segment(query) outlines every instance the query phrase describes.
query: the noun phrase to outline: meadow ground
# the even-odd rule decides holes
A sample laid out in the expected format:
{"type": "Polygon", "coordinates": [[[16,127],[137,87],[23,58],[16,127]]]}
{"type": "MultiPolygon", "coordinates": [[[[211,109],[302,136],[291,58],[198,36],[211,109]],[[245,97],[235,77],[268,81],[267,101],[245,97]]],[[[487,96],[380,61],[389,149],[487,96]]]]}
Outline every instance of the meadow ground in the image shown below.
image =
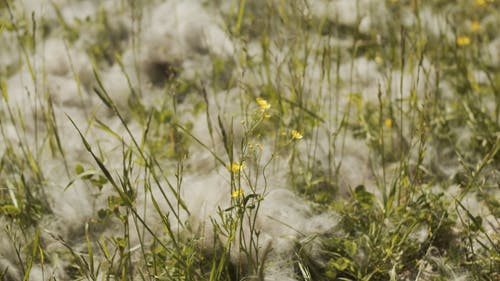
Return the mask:
{"type": "Polygon", "coordinates": [[[186,1],[164,0],[0,0],[0,280],[394,280],[500,280],[500,3],[495,0],[290,0],[190,0],[186,1]]]}

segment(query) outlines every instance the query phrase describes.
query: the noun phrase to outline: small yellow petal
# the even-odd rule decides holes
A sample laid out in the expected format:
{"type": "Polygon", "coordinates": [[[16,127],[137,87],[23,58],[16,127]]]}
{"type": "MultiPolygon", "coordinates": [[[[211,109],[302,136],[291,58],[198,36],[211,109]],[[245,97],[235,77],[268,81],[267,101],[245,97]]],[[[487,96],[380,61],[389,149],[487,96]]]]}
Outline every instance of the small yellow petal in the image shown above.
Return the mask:
{"type": "Polygon", "coordinates": [[[293,130],[291,131],[292,139],[302,139],[303,137],[303,135],[299,132],[297,130],[293,130]]]}
{"type": "Polygon", "coordinates": [[[271,106],[267,101],[261,98],[256,98],[256,101],[261,109],[264,110],[266,110],[270,108],[271,106]]]}
{"type": "Polygon", "coordinates": [[[392,124],[392,119],[390,118],[386,118],[384,124],[385,122],[385,126],[388,128],[392,128],[393,122],[392,124]]]}
{"type": "Polygon", "coordinates": [[[487,4],[486,0],[475,0],[475,4],[480,7],[485,7],[487,4]]]}
{"type": "Polygon", "coordinates": [[[457,36],[456,42],[458,46],[463,46],[470,45],[471,41],[470,37],[466,36],[459,36],[458,38],[457,36]]]}
{"type": "Polygon", "coordinates": [[[233,173],[237,173],[240,172],[243,167],[243,165],[237,162],[233,162],[230,167],[229,165],[227,168],[233,173]]]}
{"type": "Polygon", "coordinates": [[[472,20],[470,28],[472,30],[470,31],[477,32],[481,29],[481,25],[479,21],[473,21],[472,20]]]}
{"type": "Polygon", "coordinates": [[[243,196],[243,191],[242,189],[238,189],[238,190],[232,192],[231,195],[232,198],[235,198],[243,196]]]}

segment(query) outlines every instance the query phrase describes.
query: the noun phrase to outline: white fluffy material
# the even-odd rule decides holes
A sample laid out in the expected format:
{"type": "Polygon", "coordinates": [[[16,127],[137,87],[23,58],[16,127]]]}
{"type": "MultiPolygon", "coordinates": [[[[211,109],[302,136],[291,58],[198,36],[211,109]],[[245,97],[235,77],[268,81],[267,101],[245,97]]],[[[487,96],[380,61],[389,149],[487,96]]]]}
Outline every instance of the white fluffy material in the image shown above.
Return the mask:
{"type": "Polygon", "coordinates": [[[153,60],[168,60],[184,58],[195,53],[205,53],[209,51],[219,55],[229,55],[234,51],[231,43],[225,34],[209,16],[203,9],[199,3],[195,1],[167,1],[154,8],[150,18],[144,40],[149,50],[149,58],[153,60]]]}
{"type": "MultiPolygon", "coordinates": [[[[0,154],[4,154],[10,141],[16,149],[20,143],[32,149],[43,174],[48,176],[43,187],[52,211],[39,222],[42,238],[53,255],[54,264],[43,269],[34,264],[30,280],[45,280],[52,274],[62,280],[67,279],[64,269],[68,262],[63,257],[64,247],[51,234],[57,235],[77,250],[85,248],[84,226],[96,217],[98,209],[106,208],[108,196],[117,194],[108,183],[98,195],[96,187],[78,178],[68,187],[68,183],[75,178],[74,167],[78,164],[98,170],[94,160],[86,150],[80,136],[69,118],[74,121],[96,154],[117,179],[121,171],[123,143],[133,146],[131,137],[119,119],[92,91],[97,85],[92,69],[92,63],[85,50],[96,34],[83,30],[76,42],[65,43],[58,34],[49,34],[45,41],[39,43],[31,58],[37,78],[35,84],[26,66],[6,79],[10,107],[15,115],[13,120],[2,119],[2,127],[6,140],[0,144],[0,154]],[[51,150],[46,139],[48,130],[56,129],[63,146],[64,160],[57,149],[51,150]],[[95,125],[97,119],[107,125],[114,135],[95,125]],[[45,126],[51,118],[55,119],[55,128],[45,126]],[[42,112],[47,112],[50,104],[51,115],[42,116],[42,112]]],[[[132,32],[132,26],[121,10],[124,1],[25,0],[12,2],[26,14],[33,12],[48,22],[58,22],[52,3],[60,8],[64,20],[70,24],[93,17],[103,8],[108,17],[111,32],[123,32],[123,71],[117,63],[106,64],[97,62],[101,79],[110,97],[123,115],[134,138],[140,142],[144,128],[133,121],[127,107],[133,90],[137,90],[138,96],[146,107],[157,108],[169,93],[148,76],[148,69],[157,64],[171,65],[179,71],[179,77],[190,82],[204,78],[211,73],[212,57],[232,61],[238,47],[225,32],[220,18],[207,10],[201,1],[189,0],[185,1],[165,0],[144,9],[139,49],[132,49],[126,37],[132,32]],[[131,89],[123,72],[128,74],[132,85],[137,88],[131,89]]],[[[267,249],[265,269],[266,280],[296,280],[294,251],[298,240],[333,231],[339,220],[334,212],[326,211],[317,215],[308,203],[289,189],[284,164],[288,159],[285,151],[283,159],[275,158],[267,170],[267,183],[259,176],[256,193],[264,196],[256,219],[261,253],[267,249]]],[[[404,69],[381,73],[379,63],[365,56],[341,61],[338,74],[341,81],[338,90],[326,81],[336,79],[336,61],[331,64],[331,76],[323,80],[319,58],[310,54],[304,84],[304,94],[312,93],[331,98],[335,102],[318,104],[318,114],[322,117],[332,112],[342,115],[351,101],[348,94],[359,94],[365,102],[377,103],[379,84],[386,98],[408,98],[415,88],[419,94],[433,89],[435,69],[431,62],[424,60],[421,69],[404,69]],[[418,85],[415,79],[417,71],[421,71],[418,85]]],[[[191,214],[181,211],[180,220],[187,222],[193,232],[202,231],[201,243],[208,249],[214,238],[212,219],[217,222],[218,211],[231,206],[230,174],[226,167],[216,161],[208,148],[192,140],[180,193],[191,214]]],[[[219,118],[238,144],[245,135],[241,122],[246,115],[260,109],[254,101],[243,100],[243,106],[234,102],[248,97],[240,86],[218,93],[207,85],[208,116],[214,129],[213,142],[204,111],[194,116],[192,103],[178,104],[177,111],[193,124],[192,134],[214,152],[226,160],[218,123],[219,118]]],[[[370,33],[383,24],[383,18],[388,16],[387,6],[370,0],[307,1],[312,17],[358,28],[361,33],[370,33]]],[[[369,161],[370,152],[366,140],[348,135],[338,138],[333,159],[341,165],[338,172],[340,195],[345,195],[351,188],[362,184],[376,194],[375,179],[369,161]]],[[[137,187],[136,210],[155,233],[164,233],[161,216],[172,211],[159,188],[166,192],[167,200],[177,201],[164,178],[160,179],[161,187],[154,186],[148,191],[144,186],[146,180],[140,158],[131,177],[137,187]],[[151,196],[157,199],[161,214],[154,207],[151,196]]],[[[281,70],[283,81],[272,81],[285,98],[293,95],[289,88],[293,78],[285,70],[291,55],[300,59],[302,52],[289,46],[277,46],[271,43],[269,72],[272,78],[281,70]]],[[[16,280],[21,274],[11,242],[2,232],[0,236],[0,272],[9,267],[9,278],[16,280]]],[[[446,35],[448,40],[454,40],[445,19],[425,7],[421,12],[423,28],[434,36],[446,35]]],[[[317,142],[318,169],[325,169],[333,144],[322,134],[317,142]]],[[[310,48],[316,48],[318,42],[345,50],[353,45],[353,38],[315,38],[311,35],[310,48]]],[[[484,216],[486,222],[495,220],[476,197],[468,196],[461,201],[472,214],[484,216]]],[[[0,58],[0,64],[15,65],[16,44],[8,41],[0,58]]],[[[268,81],[258,73],[245,73],[240,85],[261,86],[268,81]]],[[[487,45],[488,56],[494,65],[500,60],[500,38],[487,45]]],[[[109,223],[95,231],[105,237],[114,236],[121,225],[110,218],[109,223]]],[[[309,138],[303,138],[295,147],[304,161],[310,155],[311,143],[309,138]]],[[[260,166],[272,157],[274,143],[264,140],[260,166]]],[[[410,234],[410,238],[420,242],[428,240],[428,229],[421,227],[410,234]]],[[[403,26],[416,25],[416,18],[409,9],[403,9],[403,26]]],[[[259,42],[248,42],[250,57],[257,59],[262,55],[259,42]]],[[[450,84],[441,83],[444,98],[453,97],[450,84]]],[[[457,144],[466,143],[471,133],[465,130],[461,134],[457,144]]],[[[334,121],[329,119],[325,123],[328,133],[333,135],[334,121]]],[[[131,245],[141,244],[137,233],[131,232],[131,245]]],[[[452,187],[446,193],[449,198],[456,198],[458,187],[452,187]]],[[[474,73],[478,83],[488,82],[482,73],[474,73]]],[[[310,248],[310,256],[319,256],[316,244],[310,248]]],[[[441,163],[448,177],[455,172],[441,163]]],[[[1,118],[8,115],[2,99],[1,118]]],[[[166,176],[174,184],[175,179],[169,169],[166,176]]],[[[243,185],[244,195],[251,194],[250,187],[243,185]]],[[[229,1],[224,1],[225,11],[229,10],[229,1]]],[[[487,233],[494,233],[494,227],[488,226],[487,233]]],[[[171,215],[172,227],[179,227],[171,215]]],[[[242,230],[248,235],[249,228],[246,224],[242,230]]],[[[3,37],[15,39],[12,33],[3,37]]],[[[146,235],[148,246],[152,235],[146,235]]],[[[238,255],[231,253],[235,263],[238,255]]],[[[0,219],[0,226],[8,223],[0,219]]],[[[235,151],[236,161],[240,155],[235,151]]],[[[437,159],[425,158],[429,162],[437,159]]]]}

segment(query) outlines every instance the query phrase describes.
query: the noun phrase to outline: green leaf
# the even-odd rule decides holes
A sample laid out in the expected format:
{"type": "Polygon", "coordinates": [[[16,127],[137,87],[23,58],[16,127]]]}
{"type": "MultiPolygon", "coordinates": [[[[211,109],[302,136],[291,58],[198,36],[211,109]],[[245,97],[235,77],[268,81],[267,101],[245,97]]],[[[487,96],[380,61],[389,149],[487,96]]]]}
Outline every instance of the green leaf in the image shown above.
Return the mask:
{"type": "Polygon", "coordinates": [[[329,264],[339,271],[343,271],[345,270],[352,265],[352,262],[348,259],[344,257],[340,257],[338,258],[330,261],[329,264]]]}
{"type": "Polygon", "coordinates": [[[4,79],[1,79],[0,82],[0,88],[2,92],[3,97],[6,103],[7,101],[8,103],[9,97],[8,99],[8,94],[6,82],[4,79]]]}
{"type": "Polygon", "coordinates": [[[374,195],[366,190],[364,186],[360,185],[355,188],[355,192],[354,195],[356,199],[361,205],[362,207],[366,209],[370,209],[373,205],[375,201],[374,195]]]}
{"type": "Polygon", "coordinates": [[[4,214],[11,217],[15,217],[19,215],[21,212],[21,210],[15,206],[13,205],[4,205],[0,210],[2,214],[4,214]]]}
{"type": "Polygon", "coordinates": [[[346,252],[350,257],[354,257],[357,251],[357,244],[355,242],[346,240],[343,244],[344,244],[344,248],[346,252]]]}

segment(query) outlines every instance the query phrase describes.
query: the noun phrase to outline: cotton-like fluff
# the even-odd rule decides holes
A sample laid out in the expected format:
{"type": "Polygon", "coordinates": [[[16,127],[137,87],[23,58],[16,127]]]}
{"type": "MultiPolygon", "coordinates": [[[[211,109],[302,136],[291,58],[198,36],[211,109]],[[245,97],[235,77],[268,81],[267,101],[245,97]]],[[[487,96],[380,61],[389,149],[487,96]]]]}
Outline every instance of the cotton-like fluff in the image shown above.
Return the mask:
{"type": "MultiPolygon", "coordinates": [[[[22,149],[29,148],[36,158],[41,174],[47,178],[39,188],[43,188],[48,210],[38,222],[40,229],[40,239],[46,243],[47,251],[52,253],[53,262],[60,261],[54,265],[54,276],[67,280],[64,268],[68,265],[64,258],[57,258],[58,255],[66,255],[67,250],[58,239],[54,240],[53,237],[58,237],[73,248],[77,249],[84,244],[83,234],[85,224],[96,215],[96,210],[106,207],[106,203],[95,199],[96,187],[79,180],[68,186],[76,176],[73,171],[76,164],[81,164],[87,169],[97,169],[97,165],[85,148],[77,130],[71,122],[71,118],[90,144],[94,152],[103,152],[102,162],[113,172],[121,167],[122,142],[109,134],[92,126],[88,129],[89,124],[93,124],[93,117],[98,119],[122,138],[126,144],[131,144],[130,137],[117,117],[113,115],[96,96],[89,96],[83,88],[79,94],[76,81],[65,71],[57,71],[60,66],[56,63],[53,71],[48,72],[43,82],[39,81],[36,91],[31,75],[24,71],[9,78],[6,82],[9,96],[8,103],[14,114],[15,125],[8,123],[2,124],[6,139],[1,146],[12,144],[15,150],[22,143],[22,149]],[[62,154],[55,140],[56,131],[62,146],[62,154]],[[49,138],[53,145],[50,149],[48,142],[41,139],[49,138]],[[21,127],[19,117],[26,124],[21,127]]],[[[1,245],[0,263],[2,270],[9,265],[9,275],[16,281],[20,273],[13,255],[7,254],[9,247],[1,245]]],[[[139,139],[143,128],[133,124],[127,124],[135,137],[139,139]]],[[[31,280],[43,280],[38,271],[34,270],[31,280]]],[[[106,189],[99,193],[104,198],[111,193],[106,189]]],[[[47,265],[46,272],[53,271],[47,265]]],[[[3,116],[8,111],[2,111],[3,116]]]]}
{"type": "Polygon", "coordinates": [[[428,251],[428,256],[425,261],[423,261],[419,269],[420,275],[421,280],[432,280],[438,278],[446,278],[447,280],[460,281],[464,281],[471,280],[471,273],[467,272],[460,268],[457,268],[452,265],[450,265],[448,257],[442,256],[439,252],[437,248],[431,247],[428,251]]]}
{"type": "Polygon", "coordinates": [[[148,32],[145,36],[145,41],[149,42],[158,53],[153,53],[153,55],[180,58],[187,56],[193,53],[205,53],[209,51],[218,52],[225,54],[232,52],[232,45],[221,29],[217,28],[216,21],[211,18],[198,2],[192,1],[167,1],[155,7],[152,13],[150,21],[147,28],[148,32]],[[166,18],[165,14],[170,14],[166,18]]]}
{"type": "Polygon", "coordinates": [[[33,14],[38,18],[42,18],[49,21],[57,20],[57,15],[53,9],[53,5],[58,7],[63,6],[67,4],[68,0],[56,0],[52,1],[46,0],[23,0],[19,1],[13,1],[9,3],[12,11],[16,11],[18,17],[22,12],[25,16],[29,17],[33,14]]]}
{"type": "MultiPolygon", "coordinates": [[[[265,245],[271,248],[266,265],[266,273],[269,272],[268,276],[265,280],[275,280],[276,278],[272,272],[281,272],[280,276],[292,278],[296,275],[292,274],[294,266],[293,261],[294,248],[300,239],[326,233],[335,229],[339,220],[336,214],[327,212],[317,215],[313,214],[308,203],[288,189],[280,188],[272,188],[264,199],[261,207],[259,216],[258,225],[261,230],[261,242],[263,250],[265,245]],[[283,260],[288,260],[287,266],[284,265],[283,260]]],[[[307,253],[312,256],[318,255],[315,251],[307,253]]]]}
{"type": "Polygon", "coordinates": [[[497,67],[500,63],[500,37],[497,38],[487,45],[486,49],[486,55],[489,59],[489,64],[492,65],[497,65],[497,67]]]}
{"type": "Polygon", "coordinates": [[[31,59],[34,75],[33,77],[26,65],[17,73],[7,79],[6,83],[7,87],[8,103],[12,109],[19,108],[21,114],[29,131],[33,129],[31,126],[35,126],[35,122],[41,122],[42,113],[42,109],[48,109],[48,102],[57,105],[65,105],[71,107],[78,107],[83,108],[88,105],[89,98],[84,88],[79,84],[75,77],[89,76],[87,67],[90,63],[87,55],[77,49],[65,45],[62,39],[49,39],[38,45],[35,56],[31,59]],[[34,119],[39,117],[39,121],[34,119]]]}
{"type": "Polygon", "coordinates": [[[366,99],[371,101],[375,101],[377,97],[377,91],[371,91],[377,89],[376,87],[378,82],[380,82],[381,76],[377,70],[378,66],[374,61],[364,57],[356,58],[353,62],[349,62],[343,63],[340,67],[339,72],[340,78],[344,81],[352,81],[352,84],[348,85],[349,91],[357,91],[361,92],[366,99]]]}
{"type": "Polygon", "coordinates": [[[73,23],[76,21],[85,21],[86,18],[95,15],[98,7],[96,4],[97,1],[68,1],[68,3],[64,5],[59,5],[58,7],[64,20],[68,23],[73,23]]]}
{"type": "Polygon", "coordinates": [[[49,38],[40,45],[39,47],[37,59],[42,66],[41,72],[58,76],[63,76],[70,77],[73,81],[75,76],[79,77],[81,81],[83,76],[89,76],[91,73],[91,62],[87,54],[78,48],[60,38],[49,38]]]}
{"type": "MultiPolygon", "coordinates": [[[[178,111],[184,118],[183,122],[192,124],[191,134],[195,137],[202,143],[206,145],[225,160],[228,158],[223,145],[223,138],[219,123],[219,118],[225,131],[233,137],[235,144],[240,142],[245,133],[244,128],[242,124],[245,120],[245,114],[239,104],[234,102],[244,96],[240,89],[235,88],[215,93],[209,89],[205,89],[207,101],[206,108],[207,112],[200,112],[196,114],[192,114],[193,111],[192,104],[188,101],[178,106],[178,111]],[[210,132],[209,125],[211,126],[212,132],[210,132]]],[[[201,144],[193,140],[193,144],[189,148],[189,154],[198,156],[188,159],[186,163],[195,171],[210,171],[214,166],[215,160],[201,144]]],[[[257,110],[257,105],[253,100],[249,100],[250,105],[245,109],[251,114],[253,110],[257,110]]],[[[241,160],[236,157],[235,161],[241,160]]],[[[191,94],[196,96],[196,93],[191,94]]]]}
{"type": "Polygon", "coordinates": [[[384,14],[384,5],[380,3],[373,3],[373,1],[367,0],[356,1],[346,0],[324,0],[322,1],[308,1],[308,6],[310,9],[312,16],[321,19],[327,18],[328,20],[338,24],[357,27],[358,23],[363,23],[360,27],[361,31],[364,32],[368,31],[374,19],[384,14]]]}
{"type": "MultiPolygon", "coordinates": [[[[207,124],[207,115],[201,113],[192,120],[194,127],[190,133],[207,146],[203,146],[192,140],[188,157],[184,162],[184,174],[182,184],[179,188],[180,194],[189,211],[189,215],[180,208],[181,223],[186,221],[193,233],[202,235],[199,242],[205,249],[212,249],[214,239],[213,222],[221,222],[218,214],[219,210],[224,210],[231,207],[231,188],[230,171],[225,165],[230,163],[219,163],[211,153],[215,152],[223,161],[227,159],[223,144],[217,119],[220,118],[227,133],[233,137],[235,143],[239,143],[244,134],[240,122],[243,115],[242,110],[252,112],[252,104],[258,111],[258,105],[252,101],[242,109],[233,102],[240,94],[238,89],[223,93],[208,93],[209,113],[214,131],[215,144],[211,139],[207,124]],[[229,128],[233,124],[233,129],[229,128]]],[[[256,192],[263,197],[256,219],[256,227],[260,234],[259,246],[261,258],[266,259],[265,270],[266,280],[294,280],[294,247],[301,238],[328,232],[335,228],[338,220],[335,214],[327,212],[317,215],[313,213],[308,203],[288,189],[286,172],[269,168],[265,170],[266,180],[262,174],[256,182],[256,192]]],[[[147,209],[147,214],[144,218],[152,227],[161,231],[160,215],[146,196],[138,195],[140,199],[138,210],[147,209]]],[[[151,193],[158,203],[163,213],[170,213],[171,225],[175,227],[179,224],[171,213],[177,211],[170,208],[158,187],[153,187],[151,193]]],[[[260,168],[272,158],[272,143],[263,142],[262,155],[257,164],[260,168]]],[[[238,254],[239,242],[237,241],[231,254],[232,262],[237,263],[244,262],[238,254]]],[[[171,202],[175,204],[176,199],[164,182],[163,188],[171,202]]],[[[269,167],[279,166],[286,162],[286,156],[272,160],[276,165],[270,164],[269,167]]],[[[242,187],[244,196],[253,193],[243,179],[242,187]]],[[[250,231],[245,219],[243,229],[247,238],[250,231]]],[[[253,165],[243,168],[242,173],[252,173],[253,165]]],[[[235,161],[241,161],[238,148],[235,147],[235,161]]],[[[183,112],[189,104],[179,106],[178,111],[183,112]]],[[[175,179],[170,179],[176,189],[175,179]]],[[[224,242],[226,237],[216,237],[224,242]]]]}
{"type": "MultiPolygon", "coordinates": [[[[285,188],[286,183],[275,173],[265,187],[266,191],[258,209],[256,220],[256,229],[259,233],[259,252],[260,258],[266,261],[264,265],[266,280],[276,280],[277,276],[294,280],[294,248],[301,238],[307,237],[328,232],[336,227],[338,219],[335,214],[326,212],[319,215],[314,214],[307,203],[291,191],[285,188]]],[[[223,210],[231,206],[230,201],[231,196],[230,181],[223,174],[229,172],[222,170],[215,170],[201,179],[199,176],[185,178],[185,182],[182,191],[182,195],[188,206],[191,214],[189,219],[191,227],[200,231],[204,235],[201,243],[210,250],[213,240],[213,230],[212,219],[216,222],[220,222],[218,215],[219,207],[223,210]]],[[[233,251],[231,255],[233,262],[237,264],[246,262],[238,253],[240,241],[237,240],[233,251]]],[[[244,236],[249,237],[250,233],[248,219],[243,219],[243,226],[244,236]]],[[[264,191],[263,181],[261,178],[261,185],[256,188],[259,194],[264,191]]],[[[251,190],[244,188],[244,194],[250,194],[251,190]]],[[[226,240],[225,236],[218,239],[226,240]]],[[[309,255],[316,255],[312,251],[309,255]]]]}
{"type": "MultiPolygon", "coordinates": [[[[34,116],[36,113],[40,113],[40,106],[43,99],[39,91],[43,90],[40,83],[35,84],[28,70],[23,69],[6,80],[7,100],[1,101],[7,105],[4,108],[10,107],[14,115],[12,118],[14,118],[13,122],[18,124],[22,120],[26,126],[26,130],[29,132],[34,132],[35,124],[34,116]]],[[[7,110],[5,110],[3,114],[7,114],[7,110]]]]}
{"type": "MultiPolygon", "coordinates": [[[[375,81],[364,90],[364,96],[374,104],[378,103],[378,92],[380,88],[383,100],[389,99],[393,102],[402,99],[406,100],[415,95],[421,100],[426,100],[430,93],[434,93],[438,90],[437,87],[436,78],[438,78],[436,68],[432,61],[423,58],[419,64],[411,67],[408,63],[403,71],[391,69],[388,69],[384,72],[379,70],[377,74],[371,74],[377,77],[375,81]]],[[[402,105],[405,111],[415,109],[412,103],[408,102],[404,102],[402,105]]],[[[443,92],[442,94],[446,96],[451,96],[454,92],[443,92]]],[[[443,87],[443,81],[438,85],[443,87]]]]}
{"type": "Polygon", "coordinates": [[[52,267],[51,265],[45,265],[42,267],[36,264],[31,267],[29,274],[29,280],[34,281],[44,281],[49,280],[54,277],[59,279],[62,276],[58,276],[56,272],[52,267]]]}
{"type": "MultiPolygon", "coordinates": [[[[217,21],[204,10],[198,2],[194,1],[167,1],[155,7],[151,14],[150,18],[145,21],[144,28],[144,43],[147,49],[145,49],[141,59],[144,71],[148,71],[152,66],[161,64],[173,67],[181,67],[186,60],[198,61],[200,55],[214,54],[217,56],[227,57],[233,54],[233,45],[225,33],[218,25],[217,21]]],[[[205,65],[199,65],[201,71],[208,67],[205,65]]]]}
{"type": "Polygon", "coordinates": [[[340,167],[338,174],[339,179],[341,184],[339,192],[340,195],[347,195],[350,191],[352,189],[359,185],[364,185],[374,192],[376,187],[375,178],[371,169],[369,158],[370,150],[365,140],[348,135],[345,140],[344,152],[336,151],[336,161],[340,167]]]}
{"type": "MultiPolygon", "coordinates": [[[[177,198],[171,191],[167,183],[162,180],[161,187],[154,185],[148,190],[141,188],[139,184],[136,204],[139,216],[148,224],[149,228],[141,243],[136,233],[131,233],[131,245],[138,245],[144,243],[149,244],[152,240],[149,230],[156,234],[164,232],[161,216],[167,214],[174,232],[178,229],[183,232],[184,237],[191,235],[196,236],[200,247],[208,251],[213,249],[214,238],[225,244],[227,237],[214,233],[214,222],[221,223],[219,212],[231,207],[231,194],[230,171],[225,167],[220,165],[209,171],[197,172],[191,168],[184,172],[182,186],[177,186],[175,177],[169,177],[174,189],[178,189],[180,197],[186,204],[189,214],[177,204],[177,198]],[[158,208],[151,202],[153,196],[158,208]],[[179,215],[180,223],[176,218],[175,213],[179,215]],[[173,205],[169,206],[168,199],[173,205]],[[184,229],[181,224],[189,228],[184,229]]],[[[318,215],[314,214],[307,202],[286,188],[287,183],[282,179],[286,176],[275,173],[266,181],[261,177],[255,191],[263,196],[256,218],[256,230],[261,234],[258,246],[260,250],[260,258],[266,261],[264,265],[266,280],[279,280],[275,278],[289,278],[284,280],[295,280],[294,265],[294,252],[296,243],[303,238],[325,233],[335,228],[338,221],[337,215],[328,212],[318,215]]],[[[231,255],[232,263],[239,264],[247,262],[242,256],[238,254],[240,242],[236,237],[231,255]]],[[[243,223],[244,236],[249,237],[250,231],[246,214],[243,223]]],[[[253,192],[243,183],[243,194],[247,195],[253,192]]],[[[209,151],[199,152],[193,157],[197,159],[204,153],[210,155],[209,151]]],[[[317,249],[312,248],[309,254],[314,255],[317,249]]],[[[109,228],[106,233],[113,234],[113,228],[109,228]]]]}
{"type": "Polygon", "coordinates": [[[15,32],[11,31],[2,30],[0,34],[0,40],[2,40],[2,52],[0,52],[0,70],[2,74],[7,72],[8,67],[16,67],[19,63],[20,54],[17,53],[18,49],[18,44],[15,32]]]}
{"type": "Polygon", "coordinates": [[[425,7],[419,10],[419,14],[420,19],[418,22],[422,24],[422,25],[429,37],[431,37],[436,40],[445,40],[453,41],[454,39],[452,29],[453,28],[449,25],[445,16],[447,14],[433,12],[430,7],[425,7]]]}
{"type": "Polygon", "coordinates": [[[70,57],[74,60],[75,58],[69,54],[70,50],[74,51],[68,47],[65,46],[64,41],[59,39],[52,38],[45,41],[43,45],[44,52],[40,52],[41,60],[45,60],[45,67],[46,73],[60,76],[67,75],[71,70],[71,66],[70,62],[68,58],[70,57]],[[66,56],[63,54],[67,54],[66,56]]]}
{"type": "MultiPolygon", "coordinates": [[[[19,276],[20,274],[16,264],[16,260],[11,258],[16,256],[15,249],[16,245],[12,243],[11,239],[9,239],[10,235],[14,235],[14,233],[10,233],[8,237],[7,233],[3,233],[0,236],[0,267],[6,274],[6,278],[13,278],[19,276]]],[[[0,218],[0,225],[8,225],[8,222],[4,218],[0,218]]],[[[3,228],[1,232],[5,231],[3,228]]]]}
{"type": "Polygon", "coordinates": [[[89,97],[83,88],[79,93],[76,80],[62,76],[48,75],[44,80],[44,84],[39,83],[36,92],[30,75],[25,72],[20,72],[7,80],[8,98],[8,105],[15,114],[13,122],[16,125],[18,133],[7,135],[12,140],[21,141],[25,142],[28,146],[35,147],[35,143],[42,144],[35,139],[34,135],[44,136],[51,126],[55,126],[56,130],[62,140],[66,140],[65,144],[69,145],[73,149],[68,149],[68,153],[77,146],[70,140],[74,140],[77,136],[74,132],[70,132],[71,127],[68,116],[80,124],[87,124],[88,115],[92,110],[92,102],[96,100],[89,97]],[[20,129],[22,121],[24,128],[20,129]]]}
{"type": "MultiPolygon", "coordinates": [[[[376,177],[382,175],[382,165],[377,169],[371,166],[370,153],[372,152],[367,139],[360,137],[356,137],[349,133],[343,136],[342,132],[338,138],[330,140],[325,137],[320,137],[314,147],[316,163],[315,168],[319,174],[327,174],[332,173],[339,186],[335,186],[336,190],[331,190],[328,192],[335,192],[339,198],[346,198],[356,186],[362,185],[378,196],[380,193],[377,187],[376,177]],[[330,172],[328,167],[333,167],[330,172]]],[[[296,157],[300,157],[304,162],[311,156],[311,145],[304,140],[300,140],[295,146],[298,152],[296,157]]]]}
{"type": "Polygon", "coordinates": [[[310,1],[311,10],[313,14],[320,18],[328,17],[329,20],[337,22],[341,24],[348,25],[354,25],[360,17],[360,12],[357,5],[358,1],[340,0],[338,1],[310,1]]]}
{"type": "MultiPolygon", "coordinates": [[[[125,75],[125,74],[117,64],[115,64],[105,71],[100,74],[100,78],[108,96],[110,97],[114,104],[118,106],[122,110],[126,108],[130,97],[134,88],[130,86],[125,75]]],[[[131,77],[133,85],[138,85],[132,72],[130,77],[131,77]]],[[[96,87],[97,85],[93,86],[96,87]]]]}
{"type": "MultiPolygon", "coordinates": [[[[452,213],[457,211],[461,219],[457,221],[456,227],[460,229],[469,228],[473,223],[470,216],[475,218],[480,217],[482,221],[481,224],[482,229],[477,232],[477,236],[472,242],[474,248],[484,250],[484,244],[493,247],[491,237],[495,237],[500,229],[500,225],[495,217],[494,210],[488,208],[481,197],[478,193],[469,191],[465,195],[464,192],[463,186],[456,184],[444,188],[441,186],[432,186],[431,192],[434,194],[442,193],[447,201],[457,203],[449,205],[449,212],[452,213]]],[[[491,196],[492,200],[500,201],[500,194],[497,192],[491,191],[489,195],[491,196]]]]}

